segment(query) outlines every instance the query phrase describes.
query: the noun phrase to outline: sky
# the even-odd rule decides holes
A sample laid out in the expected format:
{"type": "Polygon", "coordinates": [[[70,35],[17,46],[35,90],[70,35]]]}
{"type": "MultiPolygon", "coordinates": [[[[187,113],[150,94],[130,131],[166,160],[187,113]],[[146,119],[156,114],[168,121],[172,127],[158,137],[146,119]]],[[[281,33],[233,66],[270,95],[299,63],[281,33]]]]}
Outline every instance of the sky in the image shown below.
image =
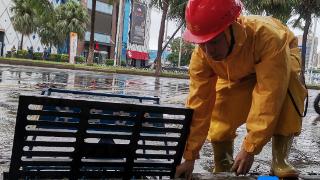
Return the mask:
{"type": "MultiPolygon", "coordinates": [[[[151,23],[150,32],[149,49],[152,50],[157,50],[158,39],[159,29],[160,29],[161,15],[162,15],[159,10],[155,9],[153,9],[151,13],[151,23]]],[[[176,22],[169,21],[168,24],[167,32],[167,36],[171,36],[174,32],[176,30],[177,26],[175,23],[176,22]]],[[[179,37],[181,36],[181,32],[178,32],[175,37],[179,37]]]]}
{"type": "MultiPolygon", "coordinates": [[[[152,50],[157,50],[157,46],[159,30],[160,28],[161,14],[159,10],[153,9],[151,13],[151,27],[150,32],[149,49],[152,50]]],[[[177,26],[175,23],[176,22],[169,22],[168,25],[168,36],[171,36],[174,32],[176,30],[177,26]]],[[[320,19],[318,19],[316,35],[319,39],[318,43],[319,42],[320,42],[320,19]]],[[[303,31],[299,29],[295,29],[291,27],[290,29],[296,34],[294,35],[302,35],[303,33],[303,31]]],[[[181,36],[181,32],[178,32],[176,36],[174,37],[179,37],[181,36]]],[[[319,43],[318,47],[317,52],[320,53],[320,45],[319,43]]],[[[314,28],[314,27],[311,27],[313,32],[314,28]]]]}

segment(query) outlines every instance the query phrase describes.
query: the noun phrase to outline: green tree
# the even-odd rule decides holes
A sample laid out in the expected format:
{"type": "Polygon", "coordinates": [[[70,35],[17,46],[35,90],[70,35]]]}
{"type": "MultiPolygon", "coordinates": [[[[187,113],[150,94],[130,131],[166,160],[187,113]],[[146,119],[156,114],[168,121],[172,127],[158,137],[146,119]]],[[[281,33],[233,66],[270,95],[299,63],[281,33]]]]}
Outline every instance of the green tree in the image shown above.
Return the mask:
{"type": "Polygon", "coordinates": [[[50,47],[55,46],[61,45],[65,39],[62,38],[66,36],[64,35],[61,36],[61,34],[56,27],[56,18],[55,16],[50,19],[51,20],[46,21],[42,21],[42,23],[39,27],[37,31],[41,39],[41,42],[42,44],[50,47]]]}
{"type": "Polygon", "coordinates": [[[293,20],[293,27],[296,27],[304,22],[303,30],[302,53],[302,68],[301,79],[303,82],[305,81],[304,74],[305,73],[306,51],[307,38],[311,24],[312,17],[320,17],[320,1],[316,0],[265,0],[257,1],[247,0],[243,0],[245,7],[250,13],[257,14],[261,14],[272,15],[277,18],[281,20],[287,24],[290,17],[296,16],[297,18],[293,20]]]}
{"type": "Polygon", "coordinates": [[[38,16],[49,18],[53,15],[54,11],[54,8],[52,3],[48,0],[29,0],[33,8],[33,9],[38,16]]]}
{"type": "Polygon", "coordinates": [[[13,14],[12,18],[11,18],[14,29],[18,32],[21,33],[21,41],[19,47],[20,51],[21,50],[23,46],[24,36],[27,36],[35,32],[36,28],[35,17],[36,19],[36,14],[33,8],[33,5],[31,0],[13,0],[13,6],[11,10],[13,14]]]}
{"type": "Polygon", "coordinates": [[[155,75],[158,76],[161,74],[161,57],[163,52],[166,48],[168,44],[182,26],[183,26],[184,22],[184,12],[187,1],[188,0],[152,0],[151,2],[152,6],[157,8],[161,10],[162,12],[161,20],[158,39],[158,45],[157,56],[155,60],[156,66],[156,70],[155,75]],[[179,23],[180,21],[180,24],[169,40],[164,46],[163,43],[164,41],[165,23],[167,19],[175,20],[179,23]]]}
{"type": "Polygon", "coordinates": [[[306,54],[306,47],[308,36],[309,31],[311,23],[312,17],[319,17],[320,15],[320,1],[318,0],[304,0],[298,1],[300,0],[294,0],[296,3],[295,10],[295,14],[299,15],[299,16],[295,21],[294,26],[297,26],[303,19],[305,22],[305,24],[303,28],[303,33],[302,52],[302,68],[301,78],[303,82],[305,82],[305,78],[304,76],[305,72],[306,54]]]}
{"type": "Polygon", "coordinates": [[[89,16],[87,11],[80,3],[72,1],[68,1],[67,3],[57,6],[54,10],[50,18],[43,16],[39,17],[39,22],[38,33],[41,38],[41,43],[47,46],[58,46],[63,44],[70,33],[71,32],[77,32],[79,39],[83,39],[86,31],[86,27],[89,21],[89,16]]]}
{"type": "Polygon", "coordinates": [[[296,4],[295,0],[263,0],[257,1],[247,0],[243,0],[244,5],[246,10],[250,13],[252,14],[267,15],[267,16],[271,15],[277,18],[283,22],[283,23],[287,23],[291,16],[293,11],[296,4]]]}
{"type": "Polygon", "coordinates": [[[65,40],[70,33],[71,32],[75,32],[81,40],[84,38],[86,30],[87,25],[89,22],[89,16],[86,8],[81,5],[81,3],[73,1],[68,1],[67,3],[60,5],[56,8],[56,30],[61,33],[60,34],[61,38],[65,40]]]}
{"type": "MultiPolygon", "coordinates": [[[[167,57],[167,60],[173,64],[173,66],[177,66],[178,65],[180,46],[180,41],[181,37],[177,37],[179,38],[175,38],[170,44],[171,49],[172,53],[167,57]]],[[[181,56],[181,60],[180,65],[185,66],[185,65],[189,65],[191,57],[194,47],[194,45],[190,43],[182,41],[181,56]]]]}
{"type": "Polygon", "coordinates": [[[188,0],[171,0],[170,3],[170,8],[168,12],[168,19],[173,20],[174,20],[181,23],[181,22],[185,22],[185,10],[188,0]]]}
{"type": "Polygon", "coordinates": [[[53,5],[47,0],[13,0],[13,6],[11,9],[12,13],[13,11],[12,22],[15,30],[21,33],[21,40],[20,44],[19,49],[22,49],[23,44],[24,36],[27,36],[35,32],[41,23],[42,22],[46,22],[39,19],[43,19],[47,19],[46,20],[52,16],[53,10],[53,5]]]}
{"type": "Polygon", "coordinates": [[[84,7],[78,2],[72,1],[68,1],[67,3],[59,5],[55,10],[53,6],[48,0],[13,0],[14,5],[11,9],[13,13],[12,22],[15,30],[22,33],[20,49],[23,44],[23,38],[35,32],[37,32],[41,38],[41,43],[48,46],[57,46],[62,44],[68,36],[70,32],[76,32],[79,38],[83,40],[86,29],[86,26],[89,21],[89,16],[85,7],[84,7]]]}
{"type": "Polygon", "coordinates": [[[37,33],[38,33],[42,44],[50,47],[51,48],[53,46],[57,46],[61,44],[65,39],[62,38],[60,34],[61,34],[61,30],[57,28],[57,14],[56,9],[54,9],[51,3],[52,9],[46,13],[39,7],[38,3],[34,2],[35,3],[34,8],[35,6],[38,10],[39,8],[41,9],[37,11],[37,14],[44,14],[39,16],[36,18],[37,26],[38,24],[37,33]]]}

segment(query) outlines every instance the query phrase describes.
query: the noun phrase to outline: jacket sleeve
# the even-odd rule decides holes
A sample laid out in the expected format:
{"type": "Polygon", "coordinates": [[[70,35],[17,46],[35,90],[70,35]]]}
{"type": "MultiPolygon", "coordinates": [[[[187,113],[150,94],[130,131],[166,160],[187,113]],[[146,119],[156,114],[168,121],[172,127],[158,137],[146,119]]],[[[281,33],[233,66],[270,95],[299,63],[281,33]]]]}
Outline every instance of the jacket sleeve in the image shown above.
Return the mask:
{"type": "Polygon", "coordinates": [[[186,104],[186,106],[194,110],[194,112],[189,134],[186,145],[184,155],[184,159],[189,160],[194,160],[199,158],[199,152],[207,136],[210,125],[212,111],[215,101],[215,86],[217,79],[215,74],[209,65],[203,54],[199,48],[196,48],[193,53],[191,59],[189,68],[190,80],[190,90],[188,98],[186,104]]]}
{"type": "Polygon", "coordinates": [[[255,66],[257,81],[252,94],[252,103],[247,122],[247,130],[248,132],[243,142],[242,147],[246,151],[250,153],[259,154],[263,147],[270,139],[273,134],[275,127],[278,122],[278,117],[281,111],[284,100],[287,92],[290,75],[290,52],[288,44],[287,31],[276,29],[262,29],[256,34],[255,47],[255,56],[258,61],[255,66]]]}

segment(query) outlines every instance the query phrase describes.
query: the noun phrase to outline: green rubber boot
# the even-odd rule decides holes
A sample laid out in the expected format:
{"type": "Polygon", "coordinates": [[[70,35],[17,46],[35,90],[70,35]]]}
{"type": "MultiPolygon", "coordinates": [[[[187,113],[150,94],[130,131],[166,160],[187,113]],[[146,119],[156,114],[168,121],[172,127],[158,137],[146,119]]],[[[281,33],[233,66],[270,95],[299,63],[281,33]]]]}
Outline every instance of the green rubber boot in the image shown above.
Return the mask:
{"type": "Polygon", "coordinates": [[[292,144],[293,136],[285,136],[277,135],[272,137],[272,162],[271,173],[276,176],[280,178],[296,178],[299,176],[299,172],[287,161],[288,156],[292,144]]]}
{"type": "Polygon", "coordinates": [[[226,141],[222,142],[212,142],[213,149],[214,153],[214,159],[215,167],[213,171],[214,173],[221,172],[230,172],[233,162],[233,141],[226,141]]]}

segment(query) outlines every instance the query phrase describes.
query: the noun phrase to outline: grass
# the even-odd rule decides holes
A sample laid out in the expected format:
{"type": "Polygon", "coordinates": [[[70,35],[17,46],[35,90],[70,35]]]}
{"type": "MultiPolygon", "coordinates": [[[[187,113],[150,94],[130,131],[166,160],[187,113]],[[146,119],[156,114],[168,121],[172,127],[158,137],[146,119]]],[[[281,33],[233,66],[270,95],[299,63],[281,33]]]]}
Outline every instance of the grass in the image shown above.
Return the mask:
{"type": "MultiPolygon", "coordinates": [[[[155,74],[155,70],[146,68],[135,68],[131,67],[115,66],[110,66],[94,64],[93,66],[88,66],[85,64],[71,64],[62,62],[58,62],[42,60],[32,60],[28,59],[12,58],[0,58],[0,63],[2,63],[14,65],[18,65],[35,66],[42,67],[55,68],[64,69],[83,70],[101,72],[113,73],[126,74],[139,75],[150,76],[154,76],[155,74]]],[[[161,77],[178,78],[183,79],[187,79],[189,78],[188,74],[183,73],[169,72],[162,72],[160,76],[161,77]]]]}
{"type": "Polygon", "coordinates": [[[309,89],[320,90],[320,85],[318,84],[308,84],[307,87],[309,89]]]}

